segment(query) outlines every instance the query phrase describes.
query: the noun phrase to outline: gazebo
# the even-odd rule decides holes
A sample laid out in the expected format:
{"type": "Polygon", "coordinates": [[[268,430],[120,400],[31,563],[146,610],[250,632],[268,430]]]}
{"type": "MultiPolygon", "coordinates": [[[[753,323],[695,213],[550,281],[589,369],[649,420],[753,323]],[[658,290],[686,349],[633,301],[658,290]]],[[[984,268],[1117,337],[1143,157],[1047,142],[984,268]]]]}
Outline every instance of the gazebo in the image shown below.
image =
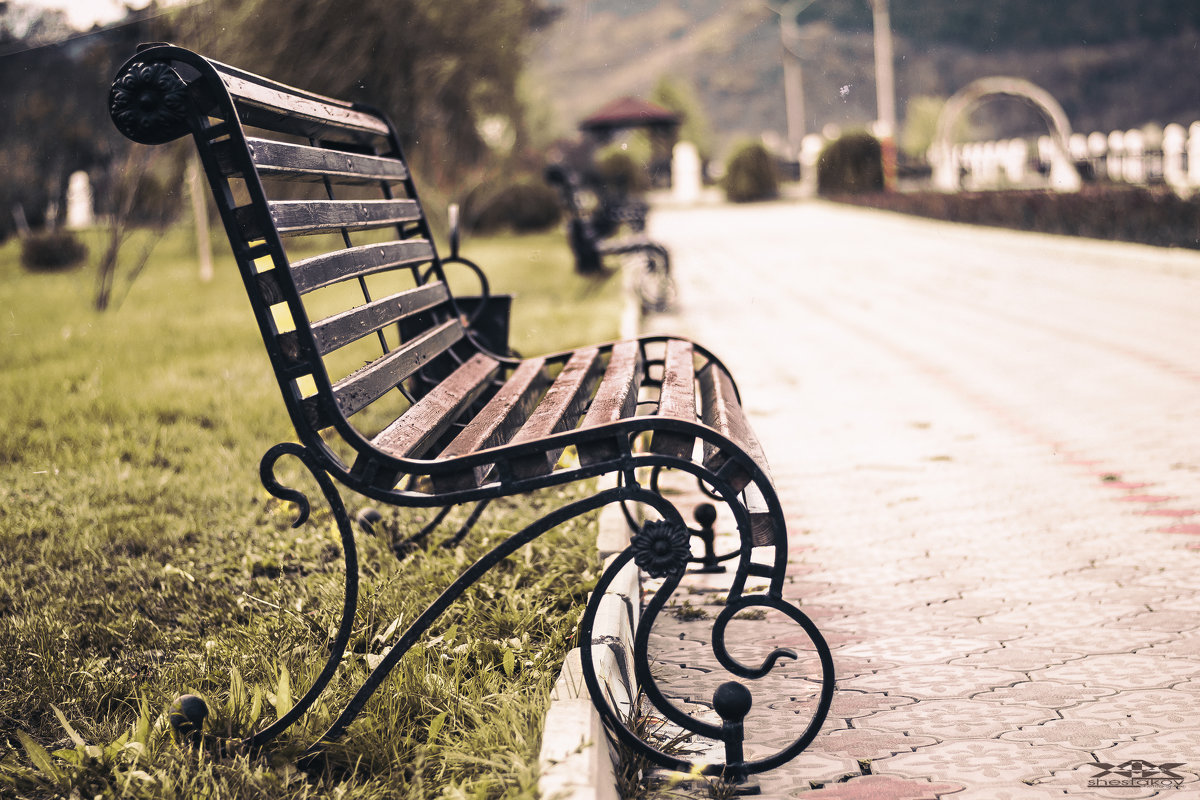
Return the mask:
{"type": "Polygon", "coordinates": [[[601,146],[610,142],[620,133],[628,130],[643,129],[647,131],[651,145],[650,178],[653,186],[669,185],[671,153],[678,136],[678,130],[682,120],[681,115],[656,104],[634,97],[627,96],[611,101],[580,122],[579,129],[595,146],[601,146]]]}

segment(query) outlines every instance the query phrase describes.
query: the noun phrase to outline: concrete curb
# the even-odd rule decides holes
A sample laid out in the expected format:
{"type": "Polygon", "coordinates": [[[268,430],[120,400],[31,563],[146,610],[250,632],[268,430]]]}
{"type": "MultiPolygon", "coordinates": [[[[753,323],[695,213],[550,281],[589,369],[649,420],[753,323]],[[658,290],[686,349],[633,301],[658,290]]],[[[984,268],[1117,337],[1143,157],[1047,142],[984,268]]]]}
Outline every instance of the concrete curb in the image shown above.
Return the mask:
{"type": "MultiPolygon", "coordinates": [[[[569,653],[554,686],[544,725],[539,761],[539,790],[543,800],[617,800],[620,796],[616,777],[617,755],[586,687],[582,673],[580,649],[576,648],[569,653]]],[[[631,562],[624,568],[602,600],[593,630],[592,653],[598,677],[612,705],[621,714],[629,714],[633,701],[633,637],[641,611],[641,579],[636,566],[631,562]]],[[[630,530],[620,506],[610,504],[601,509],[598,526],[597,547],[605,568],[630,544],[630,530]]],[[[623,339],[636,338],[641,326],[641,305],[629,270],[623,270],[623,305],[618,334],[623,339]]],[[[601,489],[617,485],[612,475],[600,478],[601,489]]]]}
{"type": "MultiPolygon", "coordinates": [[[[617,755],[611,745],[599,715],[593,705],[582,674],[580,649],[576,648],[569,653],[554,687],[545,721],[539,760],[540,766],[539,789],[544,800],[614,800],[619,797],[616,774],[617,755]]],[[[623,569],[602,599],[590,644],[598,677],[611,705],[621,714],[629,714],[633,700],[632,660],[633,636],[640,610],[640,574],[632,562],[623,569]]],[[[617,554],[629,544],[629,530],[619,506],[610,505],[601,509],[597,545],[606,569],[617,554]]]]}

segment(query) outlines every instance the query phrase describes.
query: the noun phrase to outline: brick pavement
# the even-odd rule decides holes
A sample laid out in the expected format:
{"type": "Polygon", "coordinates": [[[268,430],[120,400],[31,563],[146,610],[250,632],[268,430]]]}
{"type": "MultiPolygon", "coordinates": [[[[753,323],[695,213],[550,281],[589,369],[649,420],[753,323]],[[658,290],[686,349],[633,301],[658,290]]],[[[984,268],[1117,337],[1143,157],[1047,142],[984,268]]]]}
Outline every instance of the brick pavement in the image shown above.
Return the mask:
{"type": "MultiPolygon", "coordinates": [[[[824,732],[796,761],[760,779],[766,797],[1003,800],[1129,797],[1200,798],[1200,427],[1200,255],[952,226],[812,203],[655,210],[650,233],[671,247],[679,284],[679,314],[646,320],[647,329],[689,333],[729,362],[765,447],[789,522],[791,563],[788,596],[811,616],[829,640],[837,667],[838,691],[824,732]],[[1161,765],[1179,764],[1180,788],[1091,786],[1103,763],[1148,777],[1161,765]]],[[[653,651],[672,694],[702,711],[718,682],[703,623],[672,620],[655,629],[653,651]]],[[[811,657],[774,674],[760,695],[790,699],[752,711],[751,754],[795,731],[815,691],[805,678],[811,657]]],[[[748,651],[798,639],[791,622],[770,619],[740,622],[748,651]]],[[[688,602],[713,614],[720,578],[696,576],[688,602]]]]}

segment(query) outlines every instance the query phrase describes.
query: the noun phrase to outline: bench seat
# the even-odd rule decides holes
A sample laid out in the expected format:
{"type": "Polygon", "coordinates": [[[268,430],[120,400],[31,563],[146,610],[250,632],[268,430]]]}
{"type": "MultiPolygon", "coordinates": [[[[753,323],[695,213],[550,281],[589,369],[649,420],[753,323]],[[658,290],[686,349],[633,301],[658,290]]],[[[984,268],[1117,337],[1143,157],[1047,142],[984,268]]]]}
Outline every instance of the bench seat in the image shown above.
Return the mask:
{"type": "MultiPolygon", "coordinates": [[[[753,467],[735,457],[740,448],[762,472],[770,474],[764,453],[745,416],[732,378],[724,367],[691,342],[683,339],[631,340],[578,349],[565,354],[507,362],[485,353],[475,354],[370,441],[377,454],[396,459],[373,469],[376,489],[390,489],[403,473],[396,468],[417,469],[408,460],[427,461],[435,492],[466,492],[487,485],[552,475],[568,445],[554,434],[573,434],[574,462],[583,467],[611,464],[634,452],[638,432],[652,432],[645,452],[698,462],[716,474],[725,469],[728,482],[738,491],[748,488],[753,467]],[[645,349],[664,349],[660,379],[647,384],[645,349]],[[711,433],[696,452],[701,427],[711,433]],[[665,429],[660,422],[686,423],[665,429]],[[487,393],[486,402],[475,402],[487,393]]],[[[762,502],[749,503],[756,545],[770,545],[774,539],[770,515],[762,502]]]]}

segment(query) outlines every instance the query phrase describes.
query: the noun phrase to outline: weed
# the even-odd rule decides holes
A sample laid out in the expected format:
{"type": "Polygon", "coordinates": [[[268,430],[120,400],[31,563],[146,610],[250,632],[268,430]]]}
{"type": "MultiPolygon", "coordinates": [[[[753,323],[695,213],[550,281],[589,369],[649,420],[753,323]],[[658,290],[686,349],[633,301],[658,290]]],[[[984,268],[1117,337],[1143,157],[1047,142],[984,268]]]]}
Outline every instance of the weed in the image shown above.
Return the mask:
{"type": "Polygon", "coordinates": [[[767,615],[766,609],[760,607],[747,609],[738,613],[735,618],[739,620],[761,620],[766,619],[767,615]]]}
{"type": "Polygon", "coordinates": [[[670,606],[670,613],[677,619],[684,621],[691,621],[707,619],[710,615],[704,608],[692,605],[689,600],[685,599],[681,603],[670,606]]]}
{"type": "MultiPolygon", "coordinates": [[[[690,780],[690,775],[667,774],[657,768],[655,764],[643,755],[620,744],[617,748],[616,780],[618,796],[632,800],[669,800],[684,796],[673,791],[686,780],[690,780]]],[[[626,725],[640,740],[650,742],[664,753],[676,755],[683,751],[694,735],[685,731],[673,732],[668,721],[649,712],[645,696],[640,691],[631,706],[626,725]]]]}

